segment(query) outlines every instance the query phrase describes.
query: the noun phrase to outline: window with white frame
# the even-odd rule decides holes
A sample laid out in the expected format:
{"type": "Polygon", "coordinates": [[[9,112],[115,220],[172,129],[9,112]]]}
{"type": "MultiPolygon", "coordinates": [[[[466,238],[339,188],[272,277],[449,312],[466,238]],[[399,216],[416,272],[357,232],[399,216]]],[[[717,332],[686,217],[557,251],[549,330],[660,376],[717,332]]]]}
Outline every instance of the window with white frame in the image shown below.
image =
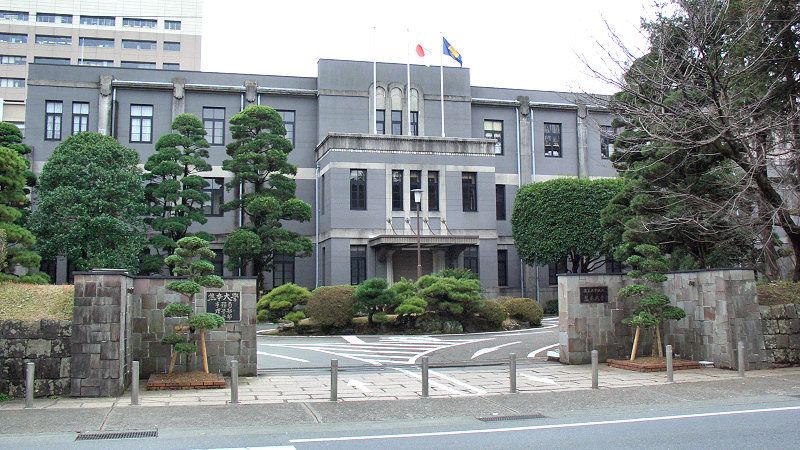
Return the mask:
{"type": "Polygon", "coordinates": [[[73,102],[72,107],[72,134],[74,135],[83,132],[88,131],[89,115],[89,102],[73,102]]]}
{"type": "Polygon", "coordinates": [[[224,130],[225,118],[225,108],[215,107],[203,107],[203,121],[206,134],[206,140],[212,145],[224,145],[225,141],[225,134],[224,130]]]}
{"type": "Polygon", "coordinates": [[[62,123],[63,105],[63,101],[46,101],[45,114],[45,140],[60,140],[61,138],[62,123]]]}
{"type": "Polygon", "coordinates": [[[132,143],[152,143],[152,138],[153,110],[153,105],[142,105],[132,104],[130,107],[130,137],[129,141],[132,143]]]}

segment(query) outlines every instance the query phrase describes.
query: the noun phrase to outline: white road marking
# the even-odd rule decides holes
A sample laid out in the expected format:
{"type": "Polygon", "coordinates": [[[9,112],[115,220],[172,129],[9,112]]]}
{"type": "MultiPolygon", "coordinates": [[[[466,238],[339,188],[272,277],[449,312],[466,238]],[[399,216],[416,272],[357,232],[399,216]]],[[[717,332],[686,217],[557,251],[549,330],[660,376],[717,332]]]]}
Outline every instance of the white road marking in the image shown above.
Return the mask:
{"type": "Polygon", "coordinates": [[[309,361],[304,359],[292,357],[276,354],[258,351],[258,355],[262,355],[267,356],[284,359],[300,362],[309,363],[309,361]]]}
{"type": "Polygon", "coordinates": [[[477,395],[484,395],[488,392],[483,389],[475,387],[459,380],[436,371],[429,370],[429,374],[443,379],[472,391],[477,395]]]}
{"type": "Polygon", "coordinates": [[[728,411],[679,415],[650,417],[588,422],[558,424],[531,426],[451,431],[382,435],[354,436],[329,438],[293,439],[288,442],[292,443],[326,442],[395,439],[422,437],[444,436],[497,433],[520,431],[573,428],[631,423],[650,422],[720,416],[751,414],[796,410],[800,410],[800,406],[728,411]]]}
{"type": "Polygon", "coordinates": [[[519,375],[532,381],[538,382],[550,385],[557,385],[557,383],[553,380],[549,378],[531,375],[523,373],[520,373],[519,375]]]}
{"type": "Polygon", "coordinates": [[[516,341],[514,342],[508,343],[500,345],[494,347],[484,348],[477,351],[472,355],[471,359],[475,359],[477,357],[488,353],[493,352],[501,348],[506,347],[512,345],[518,344],[522,341],[516,341]]]}
{"type": "Polygon", "coordinates": [[[350,379],[347,383],[348,385],[357,389],[363,392],[364,393],[368,393],[372,392],[365,384],[365,383],[358,380],[350,379]]]}
{"type": "Polygon", "coordinates": [[[543,347],[542,347],[531,352],[526,356],[529,358],[534,358],[537,354],[541,352],[557,346],[560,345],[558,343],[551,345],[543,347]]]}
{"type": "Polygon", "coordinates": [[[365,342],[361,339],[356,336],[349,335],[347,336],[341,336],[345,341],[351,344],[365,344],[365,342]]]}
{"type": "MultiPolygon", "coordinates": [[[[468,394],[456,390],[450,387],[429,379],[429,385],[436,388],[450,393],[455,395],[459,395],[463,396],[468,394]]],[[[415,373],[407,370],[398,368],[394,368],[394,370],[417,379],[418,380],[422,379],[421,375],[415,373]]]]}

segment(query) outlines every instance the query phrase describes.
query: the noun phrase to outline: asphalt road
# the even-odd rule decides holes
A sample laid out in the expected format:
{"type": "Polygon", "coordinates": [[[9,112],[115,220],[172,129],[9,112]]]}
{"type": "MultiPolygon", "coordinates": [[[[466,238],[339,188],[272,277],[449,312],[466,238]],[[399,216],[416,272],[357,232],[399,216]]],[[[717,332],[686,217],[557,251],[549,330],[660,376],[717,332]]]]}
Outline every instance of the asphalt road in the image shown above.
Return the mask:
{"type": "Polygon", "coordinates": [[[329,368],[331,359],[338,359],[340,367],[389,367],[419,364],[421,356],[428,356],[431,365],[491,364],[507,361],[509,353],[516,353],[519,360],[544,358],[547,350],[558,345],[558,318],[546,318],[540,328],[506,332],[461,334],[455,335],[388,335],[311,337],[307,336],[258,336],[258,370],[329,368]]]}

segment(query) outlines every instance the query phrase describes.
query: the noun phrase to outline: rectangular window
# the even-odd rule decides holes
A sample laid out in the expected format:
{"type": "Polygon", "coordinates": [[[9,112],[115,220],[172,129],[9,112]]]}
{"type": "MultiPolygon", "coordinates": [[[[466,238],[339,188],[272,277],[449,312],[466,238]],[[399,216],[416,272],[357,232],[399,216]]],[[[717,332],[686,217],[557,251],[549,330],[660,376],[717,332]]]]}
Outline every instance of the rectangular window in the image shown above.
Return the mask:
{"type": "Polygon", "coordinates": [[[152,143],[152,138],[153,110],[153,105],[140,105],[132,104],[130,107],[130,137],[129,141],[132,143],[152,143]]]}
{"type": "Polygon", "coordinates": [[[128,61],[121,61],[120,67],[124,68],[145,69],[156,69],[156,63],[152,62],[128,61]]]}
{"type": "Polygon", "coordinates": [[[502,155],[503,153],[503,120],[495,120],[485,119],[484,122],[484,137],[488,139],[496,139],[497,141],[495,144],[495,154],[502,155]]]}
{"type": "Polygon", "coordinates": [[[180,51],[181,49],[181,43],[179,42],[173,42],[165,41],[163,44],[163,49],[166,51],[180,51]]]}
{"type": "Polygon", "coordinates": [[[325,214],[325,181],[326,177],[324,173],[320,177],[319,198],[320,204],[319,206],[320,210],[320,214],[323,215],[325,214]]]}
{"type": "Polygon", "coordinates": [[[116,45],[114,39],[110,38],[108,39],[104,38],[83,37],[79,37],[79,46],[84,47],[107,48],[112,48],[116,45]]]}
{"type": "Polygon", "coordinates": [[[87,59],[79,60],[79,65],[85,66],[106,67],[113,67],[114,63],[112,60],[107,60],[87,59]]]}
{"type": "Polygon", "coordinates": [[[122,39],[122,48],[128,49],[145,50],[156,50],[157,46],[157,41],[141,40],[132,40],[122,39]]]}
{"type": "Polygon", "coordinates": [[[499,183],[496,187],[496,220],[506,220],[506,186],[499,183]]]}
{"type": "Polygon", "coordinates": [[[45,128],[45,140],[61,140],[63,102],[59,101],[46,101],[45,128]]]}
{"type": "Polygon", "coordinates": [[[294,148],[295,142],[295,111],[291,110],[275,110],[280,114],[283,119],[284,124],[286,131],[285,137],[292,143],[292,147],[294,148]]]}
{"type": "Polygon", "coordinates": [[[168,20],[164,20],[164,29],[171,30],[181,30],[181,21],[168,20]]]}
{"type": "Polygon", "coordinates": [[[70,65],[70,58],[62,58],[46,57],[34,56],[34,63],[54,64],[61,65],[70,65]]]}
{"type": "Polygon", "coordinates": [[[396,135],[403,135],[402,126],[402,111],[398,110],[391,110],[391,134],[396,135]]]}
{"type": "Polygon", "coordinates": [[[215,255],[212,261],[214,268],[214,274],[220,276],[224,276],[224,255],[223,250],[219,249],[220,250],[213,250],[215,255]]]}
{"type": "Polygon", "coordinates": [[[23,44],[28,42],[28,37],[26,34],[8,33],[0,33],[0,42],[5,43],[23,43],[23,44]]]}
{"type": "Polygon", "coordinates": [[[109,16],[88,16],[80,15],[80,24],[84,25],[107,26],[115,26],[115,17],[109,16]]]}
{"type": "Polygon", "coordinates": [[[477,246],[470,246],[465,248],[463,255],[463,268],[468,269],[473,273],[477,275],[479,274],[479,250],[477,246]]]}
{"type": "Polygon", "coordinates": [[[410,116],[410,123],[412,135],[417,136],[419,136],[419,112],[417,111],[411,111],[410,116]]]}
{"type": "Polygon", "coordinates": [[[473,172],[462,172],[462,210],[465,212],[473,212],[477,211],[477,173],[473,172]]]}
{"type": "Polygon", "coordinates": [[[224,133],[225,115],[225,108],[209,107],[203,107],[203,122],[206,133],[206,140],[212,145],[224,145],[225,139],[224,133]]]}
{"type": "Polygon", "coordinates": [[[73,19],[73,15],[65,15],[45,13],[36,13],[36,22],[45,23],[52,23],[71,24],[73,19]]]}
{"type": "Polygon", "coordinates": [[[428,199],[428,211],[439,211],[439,171],[428,171],[427,181],[428,199]]]}
{"type": "Polygon", "coordinates": [[[204,178],[210,184],[202,190],[202,191],[210,197],[209,201],[205,202],[203,206],[203,212],[205,216],[222,216],[224,213],[222,209],[222,205],[224,202],[224,178],[204,178]]]}
{"type": "Polygon", "coordinates": [[[544,123],[544,149],[546,157],[562,157],[561,140],[561,123],[544,123]]]}
{"type": "Polygon", "coordinates": [[[163,69],[168,70],[180,70],[180,64],[178,63],[163,63],[163,69]]]}
{"type": "Polygon", "coordinates": [[[0,78],[0,87],[7,88],[25,88],[25,78],[0,78]]]}
{"type": "Polygon", "coordinates": [[[23,21],[27,22],[29,18],[29,12],[14,11],[2,10],[0,13],[0,20],[4,20],[23,21]]]}
{"type": "Polygon", "coordinates": [[[413,191],[414,190],[422,188],[422,179],[421,171],[417,170],[411,170],[410,173],[410,178],[409,191],[411,206],[411,211],[416,211],[417,205],[413,191]]]}
{"type": "Polygon", "coordinates": [[[497,252],[498,279],[498,286],[508,286],[508,250],[502,250],[498,249],[497,252]]]}
{"type": "Polygon", "coordinates": [[[350,245],[351,285],[357,285],[363,282],[366,278],[366,245],[350,245]]]}
{"type": "Polygon", "coordinates": [[[56,45],[71,45],[73,39],[69,36],[43,35],[35,35],[35,44],[56,45]]]}
{"type": "Polygon", "coordinates": [[[602,159],[608,159],[613,153],[613,145],[615,138],[613,130],[611,126],[600,126],[601,140],[600,152],[602,159]]]}
{"type": "Polygon", "coordinates": [[[320,272],[320,276],[319,285],[324,286],[326,281],[326,248],[322,246],[321,251],[320,272]]]}
{"type": "Polygon", "coordinates": [[[392,211],[404,211],[403,186],[403,170],[392,170],[392,211]]]}
{"type": "Polygon", "coordinates": [[[366,196],[367,182],[367,173],[366,169],[350,169],[350,210],[366,210],[367,208],[366,196]]]}
{"type": "Polygon", "coordinates": [[[376,134],[385,134],[385,123],[386,119],[385,114],[385,110],[381,109],[376,110],[376,134]]]}
{"type": "Polygon", "coordinates": [[[273,258],[273,287],[281,286],[281,285],[295,282],[295,255],[291,255],[276,253],[273,258]]]}
{"type": "Polygon", "coordinates": [[[556,264],[552,263],[548,265],[548,285],[558,285],[558,279],[557,275],[560,273],[567,273],[567,267],[566,256],[556,264]]]}
{"type": "Polygon", "coordinates": [[[26,56],[6,55],[2,55],[0,58],[0,64],[7,65],[22,65],[26,64],[26,56]]]}
{"type": "Polygon", "coordinates": [[[72,134],[74,135],[83,132],[88,131],[89,115],[89,103],[83,102],[72,102],[72,134]]]}
{"type": "Polygon", "coordinates": [[[157,20],[153,19],[128,18],[123,18],[123,27],[146,28],[156,28],[157,24],[157,20]]]}

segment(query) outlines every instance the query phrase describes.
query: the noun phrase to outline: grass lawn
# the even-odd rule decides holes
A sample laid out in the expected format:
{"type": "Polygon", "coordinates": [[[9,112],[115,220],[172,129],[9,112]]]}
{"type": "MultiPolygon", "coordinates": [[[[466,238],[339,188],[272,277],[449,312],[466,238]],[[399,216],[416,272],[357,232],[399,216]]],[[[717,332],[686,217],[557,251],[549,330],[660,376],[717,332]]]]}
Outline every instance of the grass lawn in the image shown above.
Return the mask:
{"type": "Polygon", "coordinates": [[[0,320],[11,320],[34,321],[42,319],[65,320],[71,320],[74,304],[74,285],[47,285],[3,283],[0,286],[0,320]]]}

